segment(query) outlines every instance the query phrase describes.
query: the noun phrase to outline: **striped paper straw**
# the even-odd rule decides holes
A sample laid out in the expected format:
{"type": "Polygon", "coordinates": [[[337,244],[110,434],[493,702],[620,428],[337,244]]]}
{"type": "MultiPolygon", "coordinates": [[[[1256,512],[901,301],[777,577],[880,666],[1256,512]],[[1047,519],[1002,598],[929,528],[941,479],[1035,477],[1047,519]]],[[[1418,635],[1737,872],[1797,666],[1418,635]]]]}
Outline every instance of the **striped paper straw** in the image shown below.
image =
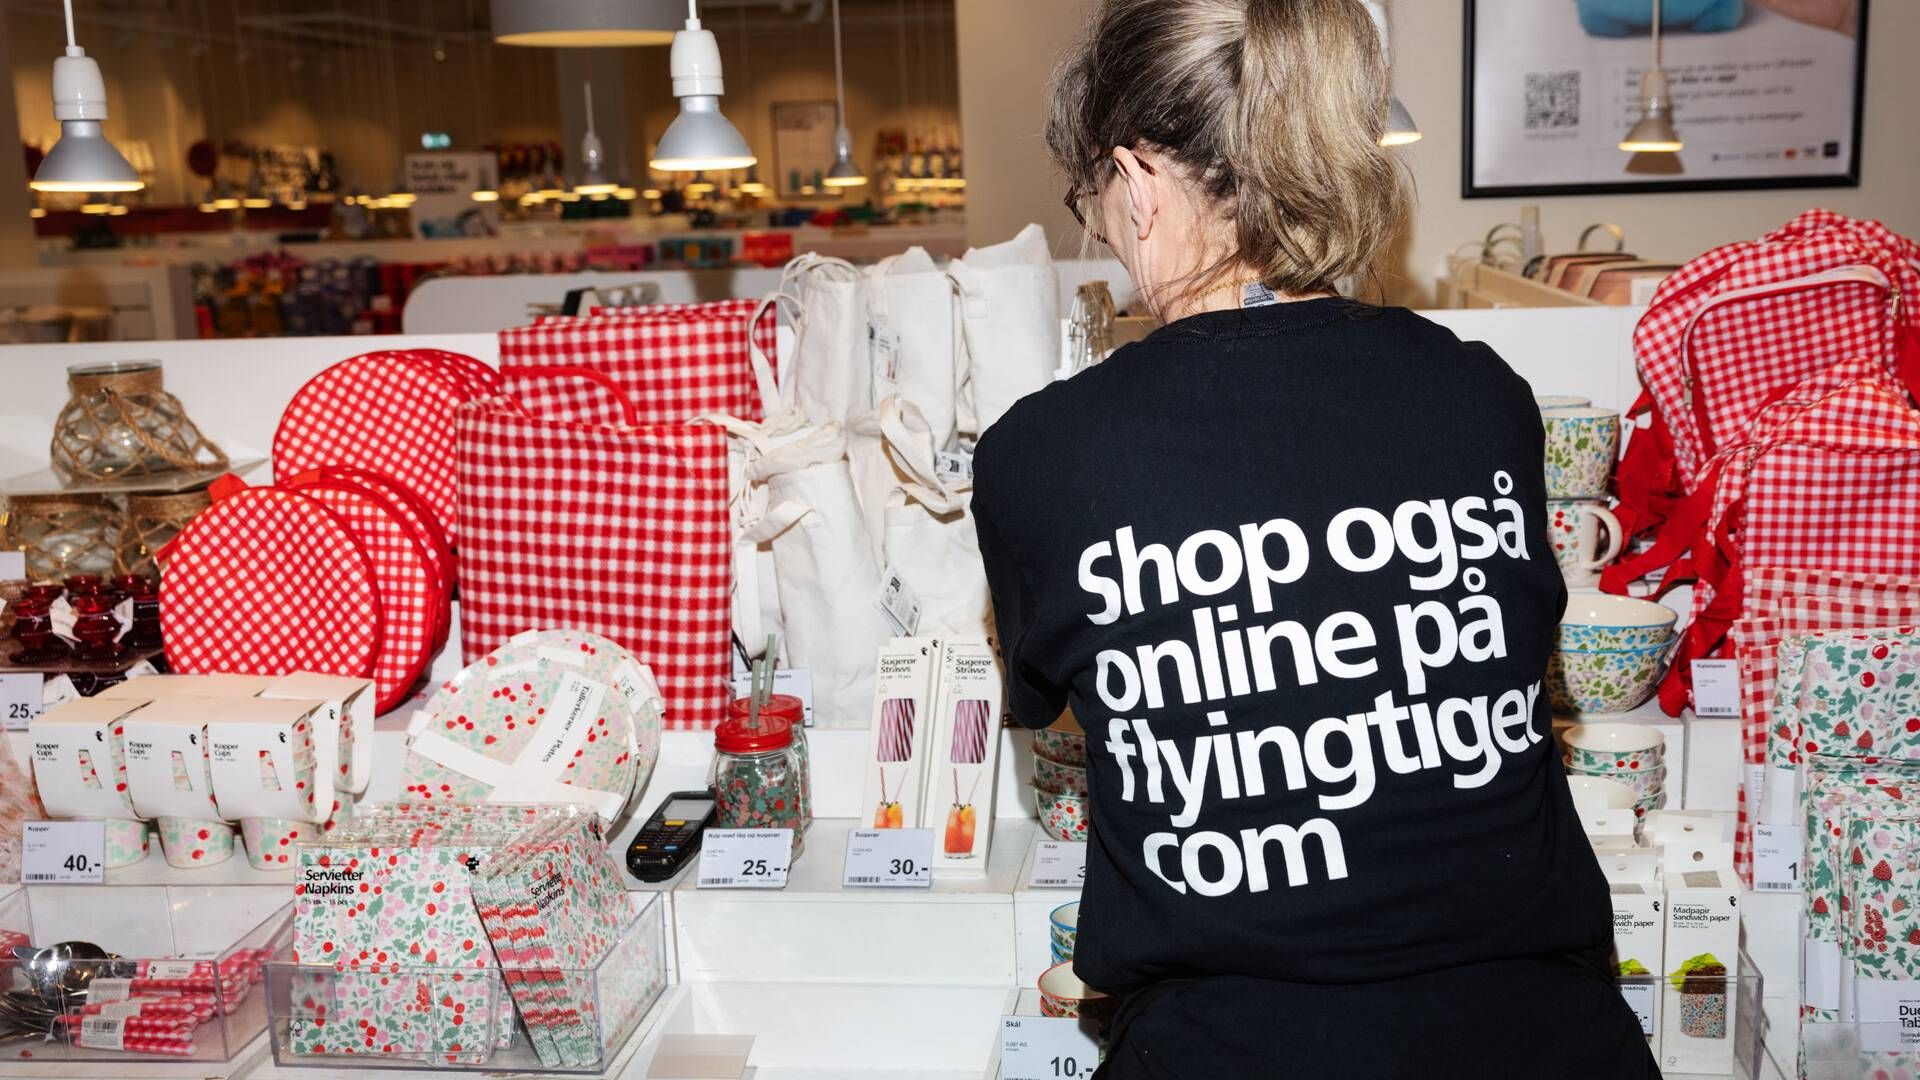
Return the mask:
{"type": "Polygon", "coordinates": [[[903,762],[911,759],[915,716],[915,705],[912,699],[894,698],[883,700],[881,721],[882,727],[879,751],[879,762],[903,762]]]}
{"type": "Polygon", "coordinates": [[[985,761],[988,733],[988,702],[980,699],[962,699],[956,703],[950,757],[953,764],[981,764],[985,761]]]}

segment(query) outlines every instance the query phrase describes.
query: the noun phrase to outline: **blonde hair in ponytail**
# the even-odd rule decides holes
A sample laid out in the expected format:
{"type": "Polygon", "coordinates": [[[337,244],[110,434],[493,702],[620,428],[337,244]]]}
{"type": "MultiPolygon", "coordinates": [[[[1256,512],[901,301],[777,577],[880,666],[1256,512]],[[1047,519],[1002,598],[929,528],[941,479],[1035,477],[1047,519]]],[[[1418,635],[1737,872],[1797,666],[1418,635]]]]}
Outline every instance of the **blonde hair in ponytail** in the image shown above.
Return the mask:
{"type": "Polygon", "coordinates": [[[1199,194],[1232,220],[1237,250],[1185,285],[1193,294],[1217,287],[1241,266],[1250,266],[1271,289],[1298,295],[1328,291],[1341,279],[1363,273],[1402,227],[1409,201],[1400,165],[1378,143],[1387,121],[1389,80],[1375,25],[1360,0],[1101,0],[1084,39],[1056,71],[1046,137],[1054,162],[1077,189],[1095,190],[1110,177],[1112,148],[1154,149],[1172,158],[1199,194]]]}

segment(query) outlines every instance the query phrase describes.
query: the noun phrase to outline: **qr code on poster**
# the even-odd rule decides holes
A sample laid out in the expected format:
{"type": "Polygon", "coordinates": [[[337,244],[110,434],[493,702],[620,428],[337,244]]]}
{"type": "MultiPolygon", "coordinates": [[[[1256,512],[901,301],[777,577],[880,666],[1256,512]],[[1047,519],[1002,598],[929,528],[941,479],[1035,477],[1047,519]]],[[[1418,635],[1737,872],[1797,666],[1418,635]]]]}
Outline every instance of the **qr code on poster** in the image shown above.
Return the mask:
{"type": "Polygon", "coordinates": [[[1527,73],[1525,77],[1525,128],[1529,130],[1577,127],[1580,115],[1581,73],[1576,70],[1567,71],[1527,73]]]}

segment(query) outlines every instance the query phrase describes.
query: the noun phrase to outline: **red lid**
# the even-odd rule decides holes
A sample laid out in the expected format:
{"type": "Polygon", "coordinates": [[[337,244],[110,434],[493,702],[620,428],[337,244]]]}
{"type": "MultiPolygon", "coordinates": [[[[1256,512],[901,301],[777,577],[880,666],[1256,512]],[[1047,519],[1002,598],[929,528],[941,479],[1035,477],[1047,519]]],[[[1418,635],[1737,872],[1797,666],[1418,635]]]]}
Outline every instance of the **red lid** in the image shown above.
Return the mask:
{"type": "Polygon", "coordinates": [[[715,728],[715,744],[718,751],[729,753],[764,753],[789,747],[792,743],[791,723],[783,717],[770,715],[763,710],[757,727],[750,726],[744,718],[730,715],[715,728]]]}
{"type": "MultiPolygon", "coordinates": [[[[763,705],[761,712],[762,718],[777,717],[797,726],[804,724],[804,704],[798,696],[782,694],[771,694],[763,705]]],[[[750,698],[743,696],[732,700],[728,705],[727,717],[745,720],[750,714],[750,698]]]]}

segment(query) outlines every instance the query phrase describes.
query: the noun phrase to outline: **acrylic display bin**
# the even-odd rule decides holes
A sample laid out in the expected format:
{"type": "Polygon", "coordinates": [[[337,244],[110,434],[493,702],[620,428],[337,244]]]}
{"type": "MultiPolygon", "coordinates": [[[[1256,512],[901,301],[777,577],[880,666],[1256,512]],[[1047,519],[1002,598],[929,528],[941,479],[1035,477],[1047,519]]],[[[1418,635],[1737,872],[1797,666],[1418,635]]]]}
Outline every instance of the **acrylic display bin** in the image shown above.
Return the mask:
{"type": "Polygon", "coordinates": [[[1693,987],[1721,993],[1685,995],[1664,975],[1620,976],[1617,980],[1623,995],[1645,1021],[1651,1009],[1653,1033],[1648,1040],[1666,1080],[1763,1080],[1774,1075],[1767,1064],[1763,973],[1744,949],[1740,952],[1737,973],[1693,987]],[[1669,1010],[1685,1010],[1677,1015],[1669,1015],[1669,1010]]]}
{"type": "Polygon", "coordinates": [[[223,1062],[231,1060],[266,1029],[268,1015],[261,972],[267,957],[287,947],[291,935],[292,905],[262,903],[238,916],[230,892],[196,887],[135,886],[117,887],[41,885],[25,887],[0,899],[0,981],[17,1002],[58,1002],[66,1021],[49,1020],[47,1033],[0,1041],[0,1062],[223,1062]],[[62,985],[68,990],[34,991],[32,953],[16,954],[15,945],[45,946],[74,942],[92,943],[119,959],[69,961],[62,985]],[[71,991],[96,979],[126,979],[127,1000],[142,999],[141,1016],[117,1025],[102,1022],[101,1004],[71,991]],[[83,1018],[90,1011],[96,1018],[91,1026],[83,1018]]]}
{"type": "Polygon", "coordinates": [[[290,946],[266,965],[273,1056],[279,1067],[469,1071],[590,1075],[602,1074],[667,987],[665,894],[630,893],[631,918],[618,941],[594,967],[452,969],[425,965],[387,964],[377,971],[338,971],[332,966],[293,963],[290,946]],[[536,1003],[531,1027],[527,1017],[529,1003],[536,1003]]]}

